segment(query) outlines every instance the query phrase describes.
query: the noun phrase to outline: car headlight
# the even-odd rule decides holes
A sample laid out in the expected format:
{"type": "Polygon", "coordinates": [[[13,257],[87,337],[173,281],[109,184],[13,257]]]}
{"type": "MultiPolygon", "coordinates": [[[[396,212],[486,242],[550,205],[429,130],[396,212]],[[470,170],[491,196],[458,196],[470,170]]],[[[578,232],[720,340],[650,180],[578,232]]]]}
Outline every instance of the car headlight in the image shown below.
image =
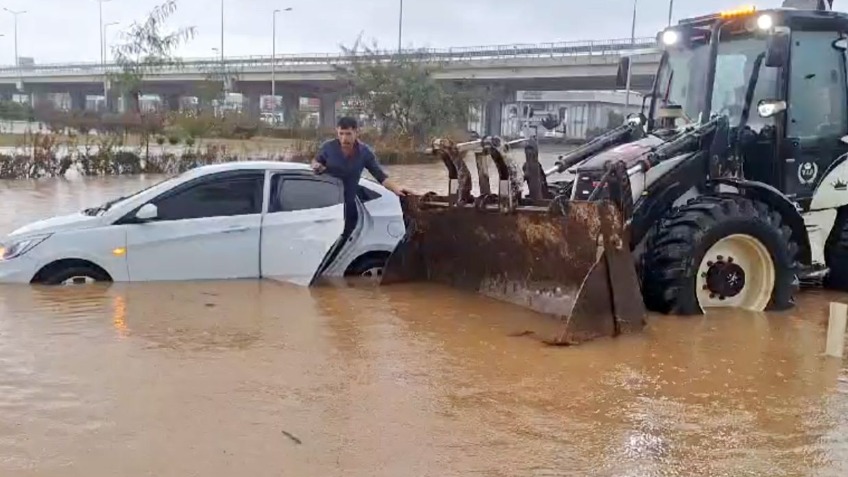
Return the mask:
{"type": "Polygon", "coordinates": [[[32,236],[22,239],[8,241],[0,246],[0,256],[0,260],[8,260],[20,257],[31,250],[50,236],[50,234],[34,236],[32,236]]]}

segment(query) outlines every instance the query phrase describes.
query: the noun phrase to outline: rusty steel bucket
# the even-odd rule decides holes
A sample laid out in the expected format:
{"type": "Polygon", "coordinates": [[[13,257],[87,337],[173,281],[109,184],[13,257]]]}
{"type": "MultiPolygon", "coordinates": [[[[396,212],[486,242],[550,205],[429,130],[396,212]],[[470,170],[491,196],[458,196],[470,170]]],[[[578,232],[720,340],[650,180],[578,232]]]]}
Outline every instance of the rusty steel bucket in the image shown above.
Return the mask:
{"type": "Polygon", "coordinates": [[[478,199],[475,204],[463,204],[455,194],[440,196],[431,194],[402,197],[401,202],[407,229],[406,234],[387,261],[381,281],[382,285],[418,281],[430,281],[472,291],[553,317],[555,326],[531,331],[549,344],[574,344],[605,336],[611,336],[638,331],[644,327],[646,311],[642,299],[637,273],[629,247],[629,238],[620,209],[610,200],[560,202],[519,200],[518,204],[505,211],[502,199],[498,205],[478,199]]]}

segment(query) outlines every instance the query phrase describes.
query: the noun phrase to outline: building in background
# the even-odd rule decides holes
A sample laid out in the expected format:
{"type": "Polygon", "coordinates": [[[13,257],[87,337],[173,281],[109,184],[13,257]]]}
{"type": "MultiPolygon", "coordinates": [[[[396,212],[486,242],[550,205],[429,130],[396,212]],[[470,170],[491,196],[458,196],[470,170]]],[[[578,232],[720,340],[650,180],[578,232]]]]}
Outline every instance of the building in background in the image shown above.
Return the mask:
{"type": "MultiPolygon", "coordinates": [[[[628,114],[641,111],[643,97],[641,93],[630,91],[630,106],[625,109],[626,91],[517,91],[513,102],[503,103],[501,112],[500,131],[490,132],[508,138],[522,137],[526,128],[534,135],[540,138],[556,138],[580,141],[590,139],[604,130],[620,125],[628,114]]],[[[474,108],[476,120],[469,124],[469,130],[483,132],[487,123],[485,108],[474,108]]]]}

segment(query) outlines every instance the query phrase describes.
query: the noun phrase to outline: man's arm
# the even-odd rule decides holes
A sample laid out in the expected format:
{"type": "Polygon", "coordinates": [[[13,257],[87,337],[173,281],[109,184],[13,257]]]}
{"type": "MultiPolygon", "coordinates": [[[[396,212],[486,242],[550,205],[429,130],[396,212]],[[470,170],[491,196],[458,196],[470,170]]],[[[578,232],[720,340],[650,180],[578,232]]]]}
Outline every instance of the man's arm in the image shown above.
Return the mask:
{"type": "Polygon", "coordinates": [[[311,162],[311,166],[314,172],[319,173],[323,173],[326,169],[326,163],[327,159],[326,154],[326,143],[323,143],[319,149],[318,152],[311,162]]]}
{"type": "Polygon", "coordinates": [[[383,170],[377,161],[376,156],[370,148],[365,160],[365,167],[374,178],[378,182],[391,191],[400,196],[404,196],[412,192],[405,188],[404,188],[393,182],[383,170]]]}

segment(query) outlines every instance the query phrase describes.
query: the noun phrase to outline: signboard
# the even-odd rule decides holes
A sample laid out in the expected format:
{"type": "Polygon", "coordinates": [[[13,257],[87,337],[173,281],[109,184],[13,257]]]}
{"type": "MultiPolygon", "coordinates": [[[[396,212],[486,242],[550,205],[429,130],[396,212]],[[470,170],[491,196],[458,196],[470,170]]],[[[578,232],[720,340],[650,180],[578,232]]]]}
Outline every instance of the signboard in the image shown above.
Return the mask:
{"type": "Polygon", "coordinates": [[[544,96],[544,92],[540,91],[517,91],[516,96],[518,101],[539,101],[543,100],[544,96]]]}

